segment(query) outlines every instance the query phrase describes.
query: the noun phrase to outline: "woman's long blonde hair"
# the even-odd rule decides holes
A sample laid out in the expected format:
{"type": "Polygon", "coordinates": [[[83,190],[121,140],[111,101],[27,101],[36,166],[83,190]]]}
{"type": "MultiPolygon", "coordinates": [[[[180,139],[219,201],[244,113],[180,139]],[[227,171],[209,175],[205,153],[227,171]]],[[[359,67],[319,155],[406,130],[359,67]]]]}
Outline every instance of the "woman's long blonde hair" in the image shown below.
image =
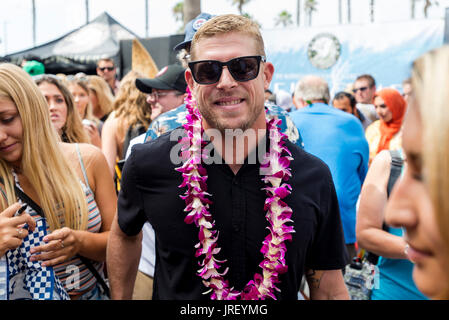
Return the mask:
{"type": "Polygon", "coordinates": [[[144,75],[136,71],[131,71],[120,81],[120,87],[114,102],[115,117],[118,118],[119,128],[119,135],[124,136],[126,129],[131,126],[133,127],[140,123],[147,129],[151,121],[151,107],[146,101],[146,95],[137,88],[135,84],[136,78],[143,78],[144,75]]]}
{"type": "Polygon", "coordinates": [[[60,92],[63,97],[67,107],[67,111],[66,122],[62,129],[62,135],[61,137],[64,142],[75,143],[90,143],[90,139],[83,126],[81,117],[75,107],[74,101],[72,96],[69,90],[66,86],[61,80],[54,76],[44,75],[36,79],[35,81],[38,86],[43,83],[47,83],[55,85],[60,92]]]}
{"type": "MultiPolygon", "coordinates": [[[[445,256],[449,256],[449,138],[449,111],[448,107],[449,95],[449,46],[445,46],[429,52],[417,59],[414,63],[412,73],[412,81],[413,93],[416,99],[416,106],[418,107],[422,124],[422,143],[423,173],[424,181],[429,191],[436,217],[437,224],[447,252],[445,256]]],[[[447,288],[444,299],[449,299],[449,282],[447,288]]]]}
{"type": "MultiPolygon", "coordinates": [[[[6,63],[0,65],[0,97],[8,99],[14,103],[17,108],[23,128],[22,139],[22,150],[21,167],[23,175],[25,175],[36,192],[51,231],[65,226],[78,230],[85,230],[87,226],[87,205],[85,195],[77,175],[64,156],[58,143],[60,139],[51,122],[47,102],[37,86],[28,74],[20,68],[12,64],[6,63]]],[[[3,179],[7,201],[1,198],[2,209],[18,201],[14,189],[14,179],[11,165],[0,158],[0,175],[3,179]]]]}
{"type": "MultiPolygon", "coordinates": [[[[83,78],[76,78],[69,80],[67,80],[67,86],[70,91],[70,86],[79,86],[86,94],[88,98],[89,94],[89,90],[87,77],[83,78]]],[[[98,127],[99,123],[99,119],[93,115],[93,109],[91,101],[89,100],[86,107],[85,113],[82,117],[81,115],[82,120],[87,119],[93,121],[98,127]]]]}
{"type": "Polygon", "coordinates": [[[98,103],[99,106],[103,115],[108,115],[113,109],[114,97],[108,84],[104,79],[99,76],[93,75],[88,76],[88,86],[90,90],[94,91],[97,97],[98,103]]]}

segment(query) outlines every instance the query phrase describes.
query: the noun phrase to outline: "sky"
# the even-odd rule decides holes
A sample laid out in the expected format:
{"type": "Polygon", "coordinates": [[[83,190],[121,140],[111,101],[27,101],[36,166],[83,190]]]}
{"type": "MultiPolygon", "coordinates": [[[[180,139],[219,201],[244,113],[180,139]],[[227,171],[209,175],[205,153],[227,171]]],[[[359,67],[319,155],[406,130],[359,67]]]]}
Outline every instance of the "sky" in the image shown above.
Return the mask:
{"type": "MultiPolygon", "coordinates": [[[[33,44],[32,27],[31,0],[0,0],[0,56],[30,48],[53,40],[81,26],[86,23],[85,0],[35,0],[36,6],[36,42],[33,44]]],[[[127,28],[142,38],[146,37],[145,0],[89,0],[89,21],[93,19],[105,11],[127,28]]],[[[149,0],[149,8],[148,12],[149,22],[149,37],[159,37],[179,33],[182,23],[175,21],[172,9],[179,0],[149,0]]],[[[296,10],[297,0],[252,0],[243,7],[243,11],[249,13],[265,29],[282,28],[275,25],[276,18],[284,9],[293,15],[293,20],[296,24],[296,10]]],[[[376,4],[375,15],[375,23],[379,23],[409,20],[411,15],[410,0],[375,0],[376,4]]],[[[319,0],[317,9],[312,18],[312,26],[331,26],[339,24],[338,11],[338,0],[319,0]]],[[[237,7],[232,5],[232,0],[201,0],[201,11],[213,14],[238,13],[237,7]]],[[[369,23],[369,0],[351,0],[351,24],[364,24],[369,23]]],[[[445,8],[449,6],[449,0],[438,0],[439,5],[432,7],[429,11],[429,19],[443,19],[445,14],[445,8]]],[[[423,10],[424,0],[417,0],[416,19],[424,19],[423,10]]],[[[346,0],[342,0],[343,6],[342,23],[347,24],[347,13],[346,0]]],[[[300,22],[300,27],[306,27],[307,19],[301,9],[300,22]]],[[[306,1],[301,0],[302,4],[306,1]]]]}

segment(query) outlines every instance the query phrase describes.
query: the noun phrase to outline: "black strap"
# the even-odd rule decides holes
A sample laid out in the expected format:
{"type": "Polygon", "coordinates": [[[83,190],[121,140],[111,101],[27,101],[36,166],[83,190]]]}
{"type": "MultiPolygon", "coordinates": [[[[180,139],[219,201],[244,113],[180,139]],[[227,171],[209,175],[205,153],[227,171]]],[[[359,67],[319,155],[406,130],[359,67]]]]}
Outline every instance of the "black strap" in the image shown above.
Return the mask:
{"type": "MultiPolygon", "coordinates": [[[[87,267],[92,273],[95,277],[103,289],[104,293],[110,298],[110,291],[108,286],[103,278],[96,269],[91,263],[90,260],[82,256],[78,255],[80,259],[87,267]]],[[[35,211],[42,217],[45,217],[44,213],[41,207],[36,203],[26,194],[19,188],[15,185],[15,191],[18,196],[35,211]]]]}
{"type": "Polygon", "coordinates": [[[14,186],[16,194],[28,205],[42,217],[45,217],[44,213],[41,207],[37,204],[26,194],[19,188],[16,185],[14,186]]]}
{"type": "Polygon", "coordinates": [[[90,260],[82,256],[78,255],[78,256],[80,259],[87,267],[95,277],[103,289],[104,293],[106,294],[109,299],[110,297],[110,291],[108,286],[103,278],[92,264],[90,260]]]}
{"type": "Polygon", "coordinates": [[[398,150],[390,150],[391,160],[391,165],[390,174],[387,186],[387,195],[389,198],[392,189],[397,180],[400,176],[402,171],[403,161],[398,150]]]}
{"type": "MultiPolygon", "coordinates": [[[[398,150],[390,150],[391,162],[390,173],[388,182],[387,187],[387,198],[389,198],[392,189],[397,180],[401,174],[403,164],[403,160],[398,150]]],[[[367,257],[366,255],[367,260],[376,265],[378,261],[378,255],[371,252],[367,252],[367,257]]],[[[389,231],[389,227],[384,221],[382,225],[382,229],[387,232],[389,231]]]]}

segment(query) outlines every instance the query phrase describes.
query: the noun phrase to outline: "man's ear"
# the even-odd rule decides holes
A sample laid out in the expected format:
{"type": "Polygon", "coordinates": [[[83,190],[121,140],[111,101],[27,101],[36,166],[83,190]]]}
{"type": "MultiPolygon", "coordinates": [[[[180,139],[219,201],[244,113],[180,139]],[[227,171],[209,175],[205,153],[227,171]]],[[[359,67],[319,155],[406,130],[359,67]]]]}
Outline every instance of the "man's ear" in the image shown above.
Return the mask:
{"type": "Polygon", "coordinates": [[[293,96],[293,103],[297,110],[298,109],[305,107],[307,105],[305,101],[301,98],[299,96],[299,98],[295,96],[293,96]]]}
{"type": "Polygon", "coordinates": [[[191,92],[193,93],[194,89],[194,83],[195,83],[190,69],[188,67],[185,72],[185,79],[188,86],[191,92]]]}
{"type": "Polygon", "coordinates": [[[264,75],[264,88],[265,90],[269,89],[270,85],[274,72],[274,67],[272,63],[270,62],[266,62],[263,69],[264,75]]]}

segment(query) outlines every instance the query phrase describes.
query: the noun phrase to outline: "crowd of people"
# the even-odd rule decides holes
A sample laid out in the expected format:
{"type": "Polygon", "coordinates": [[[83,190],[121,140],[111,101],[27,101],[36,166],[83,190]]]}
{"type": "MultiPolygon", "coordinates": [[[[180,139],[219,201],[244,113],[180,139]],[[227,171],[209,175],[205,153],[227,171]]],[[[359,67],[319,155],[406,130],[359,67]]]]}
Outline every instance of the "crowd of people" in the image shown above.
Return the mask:
{"type": "Polygon", "coordinates": [[[369,295],[371,300],[449,299],[449,205],[444,194],[449,190],[449,122],[445,85],[449,85],[449,50],[446,46],[427,53],[414,62],[410,79],[404,79],[402,89],[381,88],[370,74],[360,74],[348,88],[331,96],[327,80],[312,74],[299,79],[293,93],[270,91],[270,83],[276,67],[268,60],[258,24],[240,15],[213,15],[202,13],[186,25],[185,40],[174,48],[179,51],[180,62],[163,67],[153,79],[132,70],[119,81],[114,60],[107,58],[98,60],[96,74],[50,75],[38,61],[26,61],[22,66],[0,63],[0,299],[79,300],[128,299],[196,300],[209,299],[354,299],[344,277],[348,264],[362,259],[374,264],[378,281],[369,295]]]}

